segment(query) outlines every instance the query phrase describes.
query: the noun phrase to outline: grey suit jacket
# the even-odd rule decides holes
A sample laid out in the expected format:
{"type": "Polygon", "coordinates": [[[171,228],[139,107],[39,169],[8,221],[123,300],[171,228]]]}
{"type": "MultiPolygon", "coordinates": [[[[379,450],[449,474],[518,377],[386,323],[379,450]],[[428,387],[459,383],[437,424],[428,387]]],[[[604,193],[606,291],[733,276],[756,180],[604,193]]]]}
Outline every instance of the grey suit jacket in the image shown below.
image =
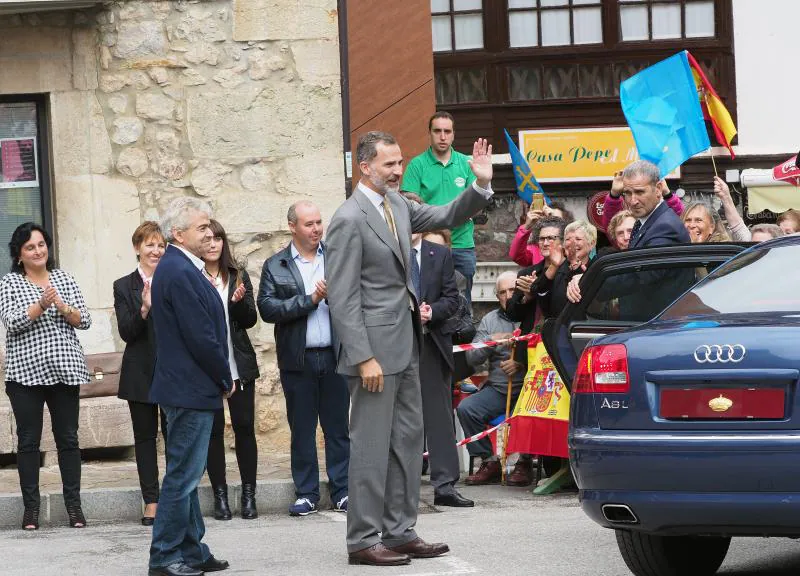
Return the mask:
{"type": "Polygon", "coordinates": [[[398,193],[389,194],[399,241],[394,238],[382,216],[366,196],[357,188],[335,213],[328,228],[327,241],[326,279],[328,286],[328,300],[333,327],[340,340],[338,350],[338,372],[357,377],[359,364],[373,357],[377,359],[384,374],[396,374],[406,369],[411,363],[414,337],[422,344],[422,333],[417,303],[411,316],[409,297],[414,298],[409,265],[412,233],[454,227],[463,223],[490,202],[471,186],[445,206],[421,205],[407,200],[398,193]]]}

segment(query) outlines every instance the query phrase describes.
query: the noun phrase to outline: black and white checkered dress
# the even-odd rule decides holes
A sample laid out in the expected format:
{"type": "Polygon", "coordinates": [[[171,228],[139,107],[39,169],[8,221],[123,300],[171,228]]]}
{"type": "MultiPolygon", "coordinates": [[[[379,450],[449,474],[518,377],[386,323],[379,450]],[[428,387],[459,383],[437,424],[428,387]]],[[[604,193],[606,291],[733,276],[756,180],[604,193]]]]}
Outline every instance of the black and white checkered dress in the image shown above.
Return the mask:
{"type": "MultiPolygon", "coordinates": [[[[53,305],[35,320],[31,320],[27,312],[28,308],[42,297],[43,289],[31,282],[22,274],[12,272],[4,276],[0,282],[0,317],[6,328],[5,379],[24,385],[51,385],[58,384],[77,385],[89,382],[90,377],[82,348],[74,329],[53,305]]],[[[50,283],[64,302],[81,311],[79,329],[88,329],[91,324],[91,318],[77,283],[68,273],[55,268],[49,275],[50,283]]]]}

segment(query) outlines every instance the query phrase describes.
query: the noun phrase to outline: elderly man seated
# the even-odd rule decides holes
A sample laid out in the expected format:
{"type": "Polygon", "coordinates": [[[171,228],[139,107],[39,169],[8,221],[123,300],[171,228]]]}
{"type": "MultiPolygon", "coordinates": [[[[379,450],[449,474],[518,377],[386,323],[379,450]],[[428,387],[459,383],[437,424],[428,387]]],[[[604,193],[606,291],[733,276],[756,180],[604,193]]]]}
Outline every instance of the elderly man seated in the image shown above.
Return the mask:
{"type": "MultiPolygon", "coordinates": [[[[505,346],[466,351],[466,361],[475,368],[488,360],[489,366],[488,380],[480,390],[465,399],[458,405],[457,414],[466,437],[480,433],[493,418],[505,413],[509,376],[513,377],[511,405],[513,407],[522,389],[525,367],[510,357],[510,348],[505,346]]],[[[513,322],[506,316],[506,304],[514,292],[516,281],[516,272],[508,271],[499,275],[496,282],[496,294],[500,307],[484,316],[472,342],[506,339],[518,327],[518,323],[513,322]]],[[[494,453],[489,438],[467,444],[469,455],[482,458],[482,462],[477,472],[464,480],[467,485],[497,484],[501,478],[500,462],[494,453]]],[[[514,470],[507,480],[509,485],[528,485],[532,474],[530,459],[521,458],[514,470]]]]}

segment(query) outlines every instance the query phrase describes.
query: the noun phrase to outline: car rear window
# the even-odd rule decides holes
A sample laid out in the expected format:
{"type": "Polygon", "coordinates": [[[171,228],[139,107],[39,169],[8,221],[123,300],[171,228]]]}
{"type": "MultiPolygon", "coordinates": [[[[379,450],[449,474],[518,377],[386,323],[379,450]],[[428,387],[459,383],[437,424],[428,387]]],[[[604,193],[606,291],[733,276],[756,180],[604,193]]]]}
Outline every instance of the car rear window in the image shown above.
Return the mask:
{"type": "Polygon", "coordinates": [[[706,316],[734,314],[800,313],[800,268],[797,264],[800,253],[800,245],[783,245],[779,246],[753,249],[736,257],[714,270],[703,280],[664,311],[659,318],[665,320],[683,319],[706,316]]]}

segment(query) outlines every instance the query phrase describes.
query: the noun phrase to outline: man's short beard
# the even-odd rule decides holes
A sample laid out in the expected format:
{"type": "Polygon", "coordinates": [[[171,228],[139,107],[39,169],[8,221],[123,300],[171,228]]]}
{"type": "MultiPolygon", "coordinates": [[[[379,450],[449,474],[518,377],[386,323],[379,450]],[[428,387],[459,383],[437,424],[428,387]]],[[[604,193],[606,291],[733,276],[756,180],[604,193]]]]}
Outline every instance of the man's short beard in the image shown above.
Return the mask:
{"type": "Polygon", "coordinates": [[[384,194],[391,192],[399,192],[399,183],[395,185],[391,185],[384,179],[376,175],[374,176],[370,175],[369,178],[370,181],[377,190],[384,194]]]}

